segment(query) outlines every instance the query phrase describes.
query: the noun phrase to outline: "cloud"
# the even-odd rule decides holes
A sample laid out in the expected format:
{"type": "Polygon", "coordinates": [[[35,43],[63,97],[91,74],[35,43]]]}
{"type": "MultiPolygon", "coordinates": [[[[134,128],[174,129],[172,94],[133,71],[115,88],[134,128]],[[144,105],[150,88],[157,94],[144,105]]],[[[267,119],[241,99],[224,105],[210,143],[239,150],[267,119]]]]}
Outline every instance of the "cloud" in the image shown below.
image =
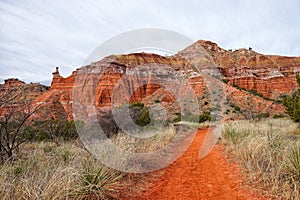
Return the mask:
{"type": "Polygon", "coordinates": [[[211,1],[207,0],[201,1],[127,1],[94,1],[90,0],[82,1],[78,0],[68,1],[35,0],[33,1],[19,0],[17,1],[0,1],[0,80],[10,77],[17,77],[26,81],[41,81],[51,79],[51,74],[55,66],[60,66],[62,75],[67,76],[75,69],[81,66],[90,53],[98,46],[111,37],[123,32],[141,28],[161,28],[173,30],[183,34],[194,40],[203,39],[211,40],[218,43],[222,47],[226,49],[232,49],[251,46],[256,51],[268,54],[278,54],[300,56],[300,24],[299,17],[300,3],[296,0],[286,1],[251,0],[241,1],[211,1]]]}

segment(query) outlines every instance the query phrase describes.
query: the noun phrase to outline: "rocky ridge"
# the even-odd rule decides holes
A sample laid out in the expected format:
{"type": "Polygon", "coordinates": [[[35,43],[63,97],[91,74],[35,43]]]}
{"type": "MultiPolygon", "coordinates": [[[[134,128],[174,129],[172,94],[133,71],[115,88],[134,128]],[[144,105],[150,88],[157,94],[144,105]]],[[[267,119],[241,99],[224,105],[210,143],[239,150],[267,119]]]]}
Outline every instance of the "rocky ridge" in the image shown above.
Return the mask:
{"type": "MultiPolygon", "coordinates": [[[[147,104],[159,103],[172,113],[181,112],[175,95],[168,91],[162,85],[167,83],[161,83],[152,76],[143,76],[139,74],[147,72],[147,67],[154,66],[163,75],[172,77],[173,72],[180,74],[188,81],[188,85],[192,87],[199,102],[200,110],[218,110],[220,114],[224,114],[226,119],[241,119],[265,113],[272,115],[285,113],[282,105],[274,100],[279,100],[283,95],[292,93],[297,87],[295,74],[300,71],[300,57],[293,57],[266,55],[259,54],[251,49],[226,50],[219,47],[216,43],[200,40],[173,56],[165,57],[154,54],[138,53],[126,55],[108,56],[102,60],[80,68],[73,72],[70,76],[65,78],[60,75],[57,67],[54,73],[51,86],[49,91],[44,90],[37,94],[32,96],[32,103],[43,107],[36,116],[43,118],[53,118],[72,119],[73,115],[72,108],[74,95],[82,101],[95,106],[98,109],[110,109],[112,101],[117,102],[126,97],[129,102],[143,102],[147,104]],[[87,92],[74,93],[74,88],[83,85],[89,91],[94,91],[94,97],[87,92]],[[213,105],[212,99],[224,99],[224,105],[213,105]],[[212,82],[219,92],[212,92],[208,82],[212,82]],[[145,66],[144,72],[140,71],[140,66],[145,66]],[[258,95],[248,92],[249,90],[256,91],[258,95]],[[124,74],[127,74],[127,79],[124,79],[124,74]],[[114,96],[115,91],[120,93],[114,96]],[[120,85],[127,90],[121,89],[120,85]],[[170,67],[169,71],[165,66],[170,67]]],[[[10,80],[0,87],[22,87],[27,84],[14,80],[10,80]]],[[[179,88],[179,94],[185,97],[185,87],[179,88]]]]}

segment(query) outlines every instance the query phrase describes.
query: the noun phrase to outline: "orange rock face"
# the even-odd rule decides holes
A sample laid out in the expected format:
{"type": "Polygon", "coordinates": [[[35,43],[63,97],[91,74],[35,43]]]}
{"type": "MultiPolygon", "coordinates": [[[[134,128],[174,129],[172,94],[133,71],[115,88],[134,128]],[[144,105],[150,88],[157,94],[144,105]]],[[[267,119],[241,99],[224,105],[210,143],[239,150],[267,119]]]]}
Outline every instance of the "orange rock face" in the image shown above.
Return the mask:
{"type": "Polygon", "coordinates": [[[8,79],[6,80],[5,80],[4,84],[0,84],[0,117],[4,116],[3,115],[11,113],[13,111],[19,110],[24,108],[31,109],[30,105],[33,100],[40,96],[49,89],[47,87],[37,83],[33,83],[27,84],[24,82],[17,79],[8,79]]]}
{"type": "MultiPolygon", "coordinates": [[[[39,118],[50,118],[73,119],[72,107],[74,98],[88,105],[92,105],[97,109],[111,109],[112,103],[133,102],[142,102],[146,104],[159,103],[168,110],[174,113],[181,110],[177,97],[190,97],[188,87],[192,88],[195,95],[199,102],[200,109],[209,109],[213,98],[225,98],[233,106],[221,105],[220,112],[234,112],[229,118],[246,118],[251,115],[263,113],[278,114],[284,114],[284,109],[282,105],[262,98],[246,91],[235,89],[232,85],[236,85],[247,90],[255,90],[264,96],[277,100],[282,94],[289,94],[297,88],[295,74],[300,71],[300,57],[267,56],[257,53],[250,49],[241,49],[233,51],[228,51],[221,48],[215,43],[207,41],[198,41],[172,57],[165,57],[153,54],[139,53],[107,57],[102,60],[83,67],[73,72],[70,76],[65,78],[60,75],[58,67],[54,73],[50,89],[35,98],[32,104],[42,107],[36,115],[39,118]],[[209,81],[214,83],[212,85],[223,90],[219,96],[215,96],[209,87],[209,81]],[[183,76],[186,82],[174,83],[178,79],[183,76]],[[168,90],[179,85],[175,94],[168,90]],[[241,112],[235,114],[234,107],[239,107],[241,112]],[[227,80],[228,84],[223,83],[221,79],[227,80]],[[81,87],[80,91],[74,89],[81,87]]],[[[3,85],[20,87],[24,83],[14,79],[10,79],[3,85]]]]}
{"type": "Polygon", "coordinates": [[[284,94],[291,94],[298,86],[296,82],[295,74],[300,72],[300,57],[275,56],[271,55],[262,55],[252,50],[252,48],[246,49],[240,49],[233,51],[232,50],[228,51],[221,48],[215,43],[208,41],[199,41],[179,53],[181,55],[189,54],[186,57],[192,62],[200,64],[199,69],[204,68],[198,60],[199,57],[196,50],[199,45],[204,48],[208,55],[207,61],[208,59],[211,65],[213,65],[220,70],[222,77],[227,80],[231,85],[235,84],[247,90],[255,90],[262,95],[273,99],[277,99],[284,94]]]}
{"type": "Polygon", "coordinates": [[[12,78],[4,80],[4,87],[8,87],[6,88],[13,87],[17,87],[25,84],[26,83],[15,78],[12,78]]]}

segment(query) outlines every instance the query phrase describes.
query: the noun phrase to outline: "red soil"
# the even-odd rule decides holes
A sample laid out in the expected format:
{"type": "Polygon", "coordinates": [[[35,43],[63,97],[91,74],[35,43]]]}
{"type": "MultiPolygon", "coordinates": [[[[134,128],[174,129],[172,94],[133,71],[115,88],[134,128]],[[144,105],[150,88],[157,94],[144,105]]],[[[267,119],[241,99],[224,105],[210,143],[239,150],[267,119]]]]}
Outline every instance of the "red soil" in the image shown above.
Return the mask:
{"type": "Polygon", "coordinates": [[[199,159],[199,150],[207,133],[207,129],[199,130],[188,150],[176,161],[166,168],[152,173],[152,175],[159,175],[158,179],[152,181],[149,188],[138,197],[134,197],[134,199],[147,200],[153,199],[154,200],[163,200],[167,199],[178,200],[194,200],[205,199],[230,200],[259,199],[257,195],[252,192],[248,189],[246,191],[246,186],[242,186],[242,181],[243,179],[236,164],[227,160],[223,146],[218,144],[213,149],[207,156],[202,159],[199,159]]]}

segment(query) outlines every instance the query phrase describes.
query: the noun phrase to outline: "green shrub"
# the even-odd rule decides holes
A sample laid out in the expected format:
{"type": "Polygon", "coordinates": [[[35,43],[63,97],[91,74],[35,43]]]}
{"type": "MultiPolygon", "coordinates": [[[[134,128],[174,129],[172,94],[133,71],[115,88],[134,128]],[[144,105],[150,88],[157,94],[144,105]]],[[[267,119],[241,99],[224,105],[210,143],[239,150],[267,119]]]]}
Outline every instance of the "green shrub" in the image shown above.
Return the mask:
{"type": "Polygon", "coordinates": [[[68,140],[72,140],[78,138],[78,135],[75,124],[75,121],[60,120],[56,119],[52,119],[50,120],[40,121],[36,121],[33,126],[32,126],[27,130],[28,134],[27,135],[29,140],[42,141],[48,140],[49,141],[54,141],[58,142],[59,140],[63,140],[67,141],[68,140]]]}
{"type": "Polygon", "coordinates": [[[146,126],[151,123],[151,119],[150,114],[148,109],[145,110],[145,108],[135,121],[136,124],[143,127],[146,126]]]}
{"type": "Polygon", "coordinates": [[[244,88],[243,88],[236,84],[233,84],[232,86],[240,90],[248,91],[244,88]]]}
{"type": "Polygon", "coordinates": [[[284,118],[284,116],[280,114],[276,114],[272,117],[275,119],[282,118],[284,118]]]}
{"type": "Polygon", "coordinates": [[[142,102],[133,102],[135,103],[131,103],[130,106],[130,107],[134,108],[132,107],[140,108],[144,108],[144,103],[142,102]]]}
{"type": "Polygon", "coordinates": [[[222,79],[223,83],[227,84],[229,81],[225,79],[222,79]]]}
{"type": "Polygon", "coordinates": [[[276,102],[274,103],[278,104],[282,104],[284,102],[280,99],[278,99],[274,101],[276,102]]]}
{"type": "Polygon", "coordinates": [[[234,106],[234,110],[238,112],[239,111],[241,110],[239,106],[234,106]]]}
{"type": "Polygon", "coordinates": [[[183,120],[184,121],[195,123],[202,123],[206,121],[211,121],[211,116],[209,112],[205,111],[203,112],[197,116],[198,115],[188,112],[184,113],[183,117],[181,113],[175,113],[175,115],[177,116],[174,120],[173,118],[173,122],[179,122],[183,120]]]}
{"type": "Polygon", "coordinates": [[[254,95],[258,96],[263,97],[263,95],[257,92],[259,91],[252,89],[251,89],[249,90],[248,91],[248,92],[254,95]]]}
{"type": "Polygon", "coordinates": [[[175,113],[176,116],[173,120],[174,123],[182,121],[181,120],[181,116],[182,118],[181,113],[175,113]]]}
{"type": "Polygon", "coordinates": [[[266,113],[262,113],[257,116],[257,118],[261,119],[262,118],[268,118],[270,115],[268,112],[266,113]]]}
{"type": "MultiPolygon", "coordinates": [[[[300,86],[300,76],[298,72],[296,75],[296,80],[299,86],[300,86]]],[[[300,90],[299,88],[298,90],[300,90]]]]}
{"type": "Polygon", "coordinates": [[[202,123],[206,121],[211,121],[211,116],[209,112],[204,111],[203,113],[199,115],[199,123],[202,123]]]}
{"type": "Polygon", "coordinates": [[[286,108],[286,112],[291,118],[293,120],[296,122],[300,122],[300,96],[298,92],[295,92],[292,96],[288,97],[285,99],[284,99],[283,103],[286,108]]]}
{"type": "MultiPolygon", "coordinates": [[[[296,122],[300,122],[300,89],[299,87],[299,89],[290,96],[287,96],[287,97],[283,99],[283,103],[286,109],[286,113],[290,116],[292,120],[296,122]]],[[[298,74],[297,73],[296,78],[298,83],[300,87],[300,75],[298,74]]]]}

